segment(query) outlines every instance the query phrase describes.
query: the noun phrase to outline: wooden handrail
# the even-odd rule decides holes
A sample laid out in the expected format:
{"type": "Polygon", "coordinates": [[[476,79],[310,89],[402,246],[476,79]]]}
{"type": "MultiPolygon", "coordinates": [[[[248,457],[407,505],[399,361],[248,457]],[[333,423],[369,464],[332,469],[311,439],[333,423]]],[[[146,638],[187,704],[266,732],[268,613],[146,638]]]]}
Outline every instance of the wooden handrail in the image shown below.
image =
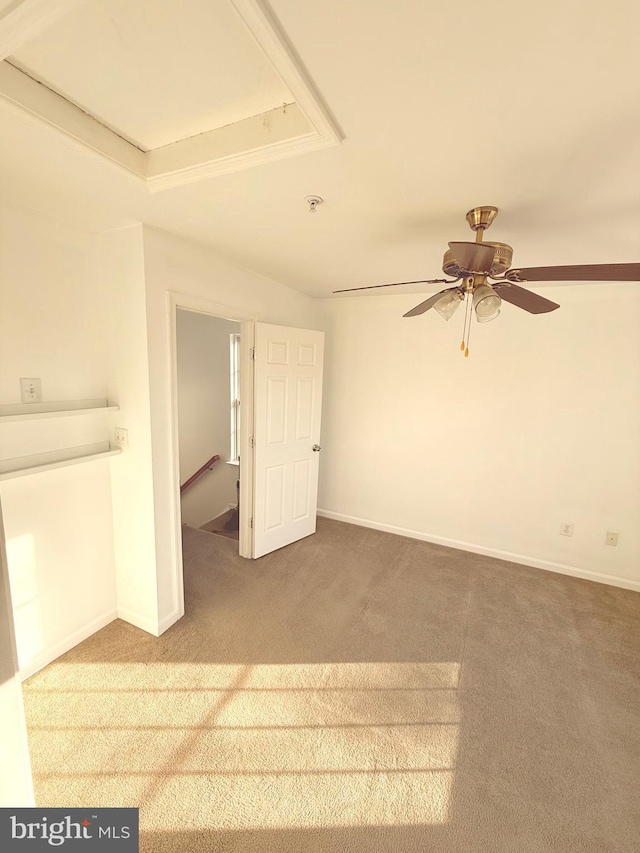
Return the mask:
{"type": "Polygon", "coordinates": [[[220,459],[219,455],[214,455],[193,475],[183,484],[180,487],[180,492],[181,494],[194,482],[208,469],[211,470],[212,466],[220,459]]]}

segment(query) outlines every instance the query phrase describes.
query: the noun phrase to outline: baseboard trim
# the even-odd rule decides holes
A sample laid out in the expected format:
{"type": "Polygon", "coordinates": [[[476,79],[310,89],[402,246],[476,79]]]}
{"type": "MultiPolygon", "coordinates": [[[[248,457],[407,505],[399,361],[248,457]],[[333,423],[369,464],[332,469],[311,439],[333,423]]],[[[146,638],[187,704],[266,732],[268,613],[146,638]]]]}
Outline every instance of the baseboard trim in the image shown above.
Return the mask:
{"type": "Polygon", "coordinates": [[[640,582],[536,558],[490,548],[472,543],[451,539],[352,516],[328,510],[318,509],[317,516],[378,530],[456,549],[466,551],[552,572],[576,577],[604,584],[640,592],[640,582]]]}
{"type": "Polygon", "coordinates": [[[210,519],[206,522],[213,520],[227,513],[230,509],[235,508],[235,504],[232,504],[228,501],[227,501],[222,505],[212,514],[210,519]]]}
{"type": "Polygon", "coordinates": [[[118,607],[117,616],[121,619],[146,632],[155,636],[159,636],[158,626],[158,622],[134,611],[126,608],[118,607]]]}
{"type": "Polygon", "coordinates": [[[207,524],[212,521],[222,516],[229,511],[236,508],[236,504],[227,502],[215,510],[211,511],[205,521],[196,524],[193,520],[189,520],[183,517],[182,519],[182,523],[195,529],[201,529],[203,525],[207,524]]]}
{"type": "Polygon", "coordinates": [[[19,675],[22,682],[92,635],[118,617],[118,611],[114,608],[101,615],[66,637],[48,649],[42,652],[28,664],[20,670],[19,675]]]}
{"type": "Polygon", "coordinates": [[[168,629],[180,619],[183,614],[177,609],[162,619],[160,620],[158,628],[158,636],[162,635],[168,629]]]}

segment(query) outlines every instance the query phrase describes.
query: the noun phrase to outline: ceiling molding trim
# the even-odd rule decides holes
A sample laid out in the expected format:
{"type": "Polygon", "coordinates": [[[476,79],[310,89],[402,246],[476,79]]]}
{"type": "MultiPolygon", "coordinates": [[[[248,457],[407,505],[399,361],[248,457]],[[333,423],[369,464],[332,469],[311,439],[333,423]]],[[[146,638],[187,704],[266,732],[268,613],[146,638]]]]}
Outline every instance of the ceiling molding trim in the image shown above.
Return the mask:
{"type": "Polygon", "coordinates": [[[146,176],[147,163],[143,152],[70,102],[50,89],[34,80],[6,61],[1,61],[0,66],[0,108],[8,109],[19,117],[53,132],[58,138],[63,137],[75,147],[106,160],[139,179],[144,180],[146,176]]]}
{"type": "MultiPolygon", "coordinates": [[[[339,144],[344,137],[275,18],[263,0],[228,0],[291,93],[292,103],[234,123],[145,152],[134,145],[81,108],[7,61],[0,61],[0,108],[38,125],[77,148],[105,160],[142,182],[153,192],[171,188],[339,144]]],[[[33,38],[59,18],[87,0],[24,0],[0,21],[0,57],[10,55],[21,44],[33,38]]]]}
{"type": "Polygon", "coordinates": [[[285,84],[291,91],[297,104],[307,117],[317,134],[326,141],[326,146],[338,144],[343,140],[344,136],[304,67],[296,52],[273,13],[264,0],[229,0],[250,32],[285,84]]]}
{"type": "Polygon", "coordinates": [[[152,192],[228,173],[324,146],[326,141],[319,139],[306,117],[296,104],[290,104],[209,132],[175,142],[148,152],[147,182],[152,192]]]}
{"type": "Polygon", "coordinates": [[[230,156],[223,159],[198,165],[171,173],[159,174],[146,179],[149,190],[154,192],[172,188],[245,169],[275,161],[289,158],[297,155],[322,149],[327,147],[326,143],[314,137],[298,140],[288,140],[257,150],[230,156]]]}
{"type": "Polygon", "coordinates": [[[18,4],[0,17],[0,59],[4,59],[12,54],[24,43],[34,39],[43,31],[74,8],[87,0],[19,0],[18,4]]]}

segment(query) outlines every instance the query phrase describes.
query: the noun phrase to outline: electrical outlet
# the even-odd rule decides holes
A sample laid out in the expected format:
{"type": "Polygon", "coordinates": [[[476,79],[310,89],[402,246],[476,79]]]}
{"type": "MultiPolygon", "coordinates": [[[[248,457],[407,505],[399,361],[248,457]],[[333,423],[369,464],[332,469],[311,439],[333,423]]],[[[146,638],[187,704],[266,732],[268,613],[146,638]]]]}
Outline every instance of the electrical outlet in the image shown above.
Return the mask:
{"type": "Polygon", "coordinates": [[[123,428],[115,428],[115,447],[121,450],[125,450],[129,448],[128,435],[128,430],[123,428]]]}
{"type": "Polygon", "coordinates": [[[612,532],[608,531],[606,534],[606,538],[605,541],[607,545],[612,546],[617,546],[618,542],[618,532],[612,532]]]}
{"type": "Polygon", "coordinates": [[[38,403],[42,402],[42,386],[40,378],[20,378],[21,398],[22,403],[38,403]]]}
{"type": "Polygon", "coordinates": [[[560,529],[560,534],[565,536],[569,536],[569,537],[573,536],[574,528],[574,524],[570,523],[562,523],[560,529]]]}

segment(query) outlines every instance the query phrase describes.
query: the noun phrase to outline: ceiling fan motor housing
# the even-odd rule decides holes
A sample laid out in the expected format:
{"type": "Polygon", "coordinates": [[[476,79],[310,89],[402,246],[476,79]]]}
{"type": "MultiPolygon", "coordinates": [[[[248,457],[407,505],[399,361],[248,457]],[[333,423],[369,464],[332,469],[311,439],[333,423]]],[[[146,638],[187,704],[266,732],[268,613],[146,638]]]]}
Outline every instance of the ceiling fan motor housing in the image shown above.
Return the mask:
{"type": "MultiPolygon", "coordinates": [[[[494,258],[489,275],[493,277],[497,277],[503,275],[511,266],[513,255],[513,251],[512,247],[506,244],[498,242],[484,241],[482,245],[488,245],[496,249],[494,258]]],[[[469,273],[459,268],[454,259],[453,252],[448,249],[444,256],[443,265],[443,272],[447,275],[457,278],[463,277],[469,273]]]]}

